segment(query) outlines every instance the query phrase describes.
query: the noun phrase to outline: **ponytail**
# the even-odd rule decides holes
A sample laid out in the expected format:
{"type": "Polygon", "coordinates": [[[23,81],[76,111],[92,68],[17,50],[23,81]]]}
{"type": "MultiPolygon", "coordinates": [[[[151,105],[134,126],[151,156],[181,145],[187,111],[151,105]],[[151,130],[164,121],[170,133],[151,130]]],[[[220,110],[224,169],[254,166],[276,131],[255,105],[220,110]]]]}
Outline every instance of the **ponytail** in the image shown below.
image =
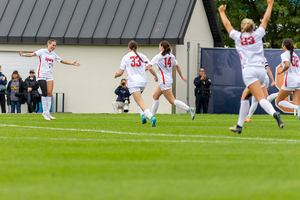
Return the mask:
{"type": "Polygon", "coordinates": [[[165,54],[170,54],[171,50],[170,45],[168,41],[165,40],[161,42],[160,45],[160,46],[164,47],[164,51],[162,53],[163,56],[167,55],[165,54]]]}
{"type": "Polygon", "coordinates": [[[136,50],[137,50],[138,45],[136,41],[132,40],[128,43],[128,46],[131,51],[132,49],[133,51],[138,57],[141,61],[141,62],[146,63],[148,63],[148,61],[144,62],[139,55],[136,50]]]}
{"type": "Polygon", "coordinates": [[[288,50],[290,51],[290,61],[292,65],[292,58],[294,50],[294,46],[293,41],[289,38],[287,38],[283,40],[283,44],[287,49],[288,50]]]}
{"type": "Polygon", "coordinates": [[[244,32],[252,32],[254,29],[255,25],[252,19],[244,18],[246,19],[243,19],[241,23],[241,27],[242,31],[241,30],[241,34],[240,38],[244,32]]]}

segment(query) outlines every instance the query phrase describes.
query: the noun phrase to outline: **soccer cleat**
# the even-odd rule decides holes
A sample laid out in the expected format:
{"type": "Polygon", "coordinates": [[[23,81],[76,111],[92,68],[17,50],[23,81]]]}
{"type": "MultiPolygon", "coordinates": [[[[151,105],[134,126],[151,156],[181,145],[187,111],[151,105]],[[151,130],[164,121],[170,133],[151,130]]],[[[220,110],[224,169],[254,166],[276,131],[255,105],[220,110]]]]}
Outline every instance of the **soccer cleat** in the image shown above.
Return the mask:
{"type": "Polygon", "coordinates": [[[237,127],[237,125],[234,126],[229,128],[229,130],[236,133],[241,134],[242,130],[242,128],[241,127],[237,127]]]}
{"type": "Polygon", "coordinates": [[[245,120],[245,123],[250,122],[251,122],[251,119],[248,115],[245,120]]]}
{"type": "Polygon", "coordinates": [[[190,107],[190,114],[193,121],[195,118],[195,109],[192,107],[190,107]]]}
{"type": "Polygon", "coordinates": [[[298,120],[300,120],[300,106],[298,106],[297,111],[298,120]]]}
{"type": "Polygon", "coordinates": [[[284,128],[284,124],[282,120],[281,121],[280,113],[279,112],[275,112],[273,115],[273,116],[277,121],[279,128],[282,129],[284,128]]]}
{"type": "Polygon", "coordinates": [[[48,117],[52,120],[54,120],[57,119],[49,114],[48,117]]]}
{"type": "Polygon", "coordinates": [[[50,121],[51,120],[47,114],[43,113],[42,116],[48,121],[50,121]]]}
{"type": "Polygon", "coordinates": [[[151,119],[151,125],[152,127],[156,127],[156,118],[152,116],[151,119]]]}
{"type": "Polygon", "coordinates": [[[141,114],[142,124],[148,123],[147,122],[147,120],[144,114],[142,116],[141,114]]]}

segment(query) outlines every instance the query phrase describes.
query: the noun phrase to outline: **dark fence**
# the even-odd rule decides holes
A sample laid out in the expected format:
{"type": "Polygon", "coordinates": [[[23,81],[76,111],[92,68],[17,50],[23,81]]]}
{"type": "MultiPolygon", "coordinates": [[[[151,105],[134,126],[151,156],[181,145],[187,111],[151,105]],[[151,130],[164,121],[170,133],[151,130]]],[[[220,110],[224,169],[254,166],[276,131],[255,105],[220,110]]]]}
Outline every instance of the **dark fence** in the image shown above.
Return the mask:
{"type": "MultiPolygon", "coordinates": [[[[205,70],[208,77],[211,78],[212,82],[211,88],[212,96],[209,103],[209,107],[208,112],[218,114],[224,113],[225,114],[238,114],[239,112],[241,94],[245,87],[244,83],[242,79],[240,59],[236,50],[235,49],[215,48],[201,48],[201,65],[205,70]]],[[[284,52],[280,49],[274,50],[265,50],[265,56],[269,64],[271,70],[275,79],[276,75],[275,73],[276,67],[281,61],[280,55],[284,52]]],[[[268,90],[269,94],[278,92],[280,90],[276,87],[272,87],[270,86],[268,90]]],[[[266,114],[264,110],[259,106],[254,114],[266,114]]],[[[296,50],[297,55],[300,57],[300,50],[296,50]]],[[[279,109],[275,107],[276,110],[280,111],[279,109]]],[[[275,106],[274,102],[271,103],[275,106]]]]}

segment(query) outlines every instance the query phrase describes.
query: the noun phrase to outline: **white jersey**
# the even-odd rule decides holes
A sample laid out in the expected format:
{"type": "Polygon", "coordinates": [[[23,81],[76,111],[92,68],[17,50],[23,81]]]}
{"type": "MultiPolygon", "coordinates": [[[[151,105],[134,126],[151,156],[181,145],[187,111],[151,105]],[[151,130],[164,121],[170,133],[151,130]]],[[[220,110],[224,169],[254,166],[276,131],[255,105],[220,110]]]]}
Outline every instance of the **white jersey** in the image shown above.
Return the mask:
{"type": "Polygon", "coordinates": [[[141,87],[145,87],[147,83],[147,77],[145,72],[145,68],[147,64],[145,62],[148,61],[149,63],[149,60],[144,54],[137,52],[140,57],[144,62],[141,61],[138,57],[134,52],[129,52],[123,57],[121,62],[120,69],[125,70],[126,68],[127,72],[127,79],[128,77],[127,84],[128,88],[141,87]]]}
{"type": "Polygon", "coordinates": [[[235,42],[235,46],[241,60],[242,69],[246,68],[247,67],[264,67],[264,56],[262,38],[264,37],[265,33],[265,32],[264,28],[260,27],[254,31],[250,34],[246,32],[242,34],[239,31],[233,30],[229,33],[230,38],[232,38],[235,42]]]}
{"type": "Polygon", "coordinates": [[[174,55],[170,53],[171,54],[166,54],[164,57],[162,54],[162,52],[161,52],[158,54],[151,60],[150,65],[154,66],[156,64],[159,72],[158,75],[159,84],[171,84],[173,83],[172,74],[172,70],[173,66],[179,65],[174,55]]]}
{"type": "Polygon", "coordinates": [[[52,73],[53,65],[54,61],[61,62],[62,58],[61,58],[54,52],[49,52],[45,47],[44,49],[40,49],[34,52],[39,58],[39,65],[37,69],[37,78],[51,78],[53,77],[52,73]]]}
{"type": "Polygon", "coordinates": [[[293,52],[292,60],[292,64],[290,61],[290,51],[288,50],[281,54],[281,62],[282,66],[284,66],[284,62],[287,61],[290,63],[290,67],[284,73],[284,83],[283,83],[285,87],[290,87],[288,88],[295,87],[299,87],[300,79],[300,71],[299,64],[300,66],[299,59],[299,58],[295,52],[293,52]]]}

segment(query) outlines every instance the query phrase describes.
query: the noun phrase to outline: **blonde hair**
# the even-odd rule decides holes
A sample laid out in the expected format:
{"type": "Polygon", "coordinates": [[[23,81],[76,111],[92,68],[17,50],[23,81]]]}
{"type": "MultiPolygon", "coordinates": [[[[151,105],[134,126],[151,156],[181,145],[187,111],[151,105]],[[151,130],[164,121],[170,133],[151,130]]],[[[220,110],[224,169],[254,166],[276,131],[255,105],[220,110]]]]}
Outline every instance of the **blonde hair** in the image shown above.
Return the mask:
{"type": "MultiPolygon", "coordinates": [[[[19,80],[21,77],[21,76],[18,72],[17,77],[19,80]]],[[[13,79],[13,72],[11,75],[11,79],[13,79]]]]}
{"type": "Polygon", "coordinates": [[[49,47],[47,46],[53,42],[57,43],[57,41],[53,39],[49,39],[47,42],[46,46],[49,47]]]}
{"type": "Polygon", "coordinates": [[[244,19],[243,19],[241,23],[241,27],[242,31],[241,31],[242,33],[247,32],[252,32],[254,29],[255,25],[252,19],[246,18],[244,19]]]}

